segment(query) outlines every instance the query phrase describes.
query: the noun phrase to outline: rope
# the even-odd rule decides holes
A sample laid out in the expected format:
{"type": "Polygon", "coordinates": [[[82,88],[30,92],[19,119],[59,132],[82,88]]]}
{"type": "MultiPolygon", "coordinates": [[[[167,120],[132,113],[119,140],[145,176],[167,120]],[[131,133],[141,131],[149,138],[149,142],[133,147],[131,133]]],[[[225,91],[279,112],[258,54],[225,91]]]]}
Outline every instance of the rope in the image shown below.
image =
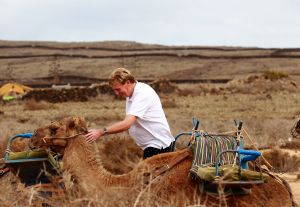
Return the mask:
{"type": "Polygon", "coordinates": [[[42,138],[44,141],[45,142],[44,138],[45,139],[71,139],[76,137],[80,135],[81,135],[85,134],[81,132],[82,133],[78,133],[74,135],[66,137],[46,137],[42,138]]]}
{"type": "MultiPolygon", "coordinates": [[[[237,136],[237,142],[239,146],[240,139],[242,136],[242,132],[243,131],[239,130],[236,132],[237,136]]],[[[238,156],[238,154],[235,154],[234,161],[232,166],[233,168],[236,164],[238,156]]]]}
{"type": "MultiPolygon", "coordinates": [[[[203,133],[201,137],[197,137],[193,147],[194,148],[194,152],[193,165],[203,166],[204,165],[212,164],[216,162],[216,159],[220,159],[217,157],[222,151],[231,150],[235,150],[237,145],[237,143],[235,137],[230,136],[226,135],[220,136],[204,134],[203,133]]],[[[234,155],[230,153],[225,153],[220,156],[221,161],[221,164],[226,164],[233,163],[234,159],[234,155]]]]}
{"type": "Polygon", "coordinates": [[[38,149],[35,145],[34,147],[31,142],[28,142],[29,149],[32,150],[39,150],[40,148],[40,147],[45,146],[49,146],[49,142],[48,145],[46,140],[59,139],[72,139],[80,135],[81,135],[85,134],[82,132],[81,133],[77,133],[77,134],[65,137],[43,137],[42,139],[45,144],[44,145],[40,145],[39,148],[38,149]]]}
{"type": "MultiPolygon", "coordinates": [[[[242,130],[243,134],[244,132],[245,134],[253,145],[255,149],[255,150],[259,151],[259,150],[256,146],[254,142],[250,136],[244,128],[242,130]]],[[[261,157],[270,169],[274,170],[275,169],[266,159],[262,154],[261,157]]]]}
{"type": "Polygon", "coordinates": [[[214,136],[221,136],[234,135],[238,132],[236,131],[226,131],[228,132],[216,133],[209,133],[209,135],[214,136]]]}
{"type": "MultiPolygon", "coordinates": [[[[284,174],[291,170],[292,169],[294,169],[296,165],[298,165],[299,162],[300,164],[300,160],[293,165],[293,166],[288,169],[284,171],[282,171],[278,170],[269,163],[263,155],[261,155],[262,158],[267,165],[267,167],[268,167],[274,172],[276,171],[280,173],[280,174],[284,174]]],[[[250,141],[253,145],[255,149],[255,150],[259,151],[259,150],[255,145],[249,134],[246,132],[247,131],[243,129],[243,133],[244,131],[246,135],[250,141]]]]}

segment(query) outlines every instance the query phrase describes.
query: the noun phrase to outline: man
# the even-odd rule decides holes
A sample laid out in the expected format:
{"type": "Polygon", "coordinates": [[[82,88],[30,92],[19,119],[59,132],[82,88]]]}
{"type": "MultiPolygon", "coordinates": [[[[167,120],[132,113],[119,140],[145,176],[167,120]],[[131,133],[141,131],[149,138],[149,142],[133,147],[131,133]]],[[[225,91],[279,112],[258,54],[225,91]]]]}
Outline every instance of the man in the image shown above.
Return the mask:
{"type": "Polygon", "coordinates": [[[147,84],[136,81],[130,71],[123,68],[115,69],[110,76],[110,84],[116,95],[122,97],[126,98],[126,116],[123,120],[104,128],[100,129],[92,129],[85,135],[87,143],[92,143],[97,139],[107,134],[114,134],[128,130],[131,137],[135,140],[136,144],[144,150],[144,159],[152,156],[158,154],[171,151],[172,145],[174,138],[171,134],[169,126],[159,98],[156,92],[147,84]]]}

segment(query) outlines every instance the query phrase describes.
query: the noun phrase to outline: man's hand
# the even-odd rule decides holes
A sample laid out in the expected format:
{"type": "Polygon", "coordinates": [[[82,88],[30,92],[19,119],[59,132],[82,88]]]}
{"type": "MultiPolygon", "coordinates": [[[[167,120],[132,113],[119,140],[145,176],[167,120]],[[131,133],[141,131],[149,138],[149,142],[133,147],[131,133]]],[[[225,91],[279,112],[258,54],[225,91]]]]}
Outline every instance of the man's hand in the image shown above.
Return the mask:
{"type": "MultiPolygon", "coordinates": [[[[136,122],[137,119],[138,118],[133,115],[127,115],[124,120],[121,121],[107,127],[107,130],[109,130],[109,134],[113,134],[117,133],[122,132],[129,129],[131,125],[135,122],[136,122]]],[[[85,134],[86,141],[87,143],[91,143],[93,142],[105,134],[104,130],[102,129],[90,129],[86,135],[85,134]]]]}
{"type": "Polygon", "coordinates": [[[86,141],[87,143],[91,143],[93,142],[102,136],[103,136],[104,132],[103,133],[103,129],[90,129],[89,131],[88,129],[88,133],[85,135],[86,141]]]}

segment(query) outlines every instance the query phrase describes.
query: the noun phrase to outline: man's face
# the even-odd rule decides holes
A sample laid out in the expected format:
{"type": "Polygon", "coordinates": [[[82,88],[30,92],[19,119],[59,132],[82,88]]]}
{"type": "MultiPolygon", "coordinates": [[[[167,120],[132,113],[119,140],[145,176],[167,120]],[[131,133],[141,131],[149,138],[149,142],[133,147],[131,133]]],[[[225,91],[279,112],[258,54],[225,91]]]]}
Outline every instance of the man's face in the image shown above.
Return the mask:
{"type": "Polygon", "coordinates": [[[115,94],[120,97],[124,97],[125,98],[129,96],[129,84],[130,84],[128,80],[125,84],[122,84],[117,81],[114,81],[112,84],[112,89],[113,89],[115,94]]]}

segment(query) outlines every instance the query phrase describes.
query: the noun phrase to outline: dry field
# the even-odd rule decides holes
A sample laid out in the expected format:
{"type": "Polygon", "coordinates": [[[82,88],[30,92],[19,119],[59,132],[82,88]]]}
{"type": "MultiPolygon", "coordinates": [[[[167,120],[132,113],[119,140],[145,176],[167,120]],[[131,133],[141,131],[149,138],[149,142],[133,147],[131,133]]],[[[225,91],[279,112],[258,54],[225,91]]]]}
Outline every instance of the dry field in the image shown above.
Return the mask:
{"type": "MultiPolygon", "coordinates": [[[[300,153],[300,140],[292,139],[290,131],[295,122],[300,118],[300,71],[300,49],[278,49],[236,48],[224,47],[220,48],[200,47],[169,47],[158,45],[147,45],[130,42],[78,43],[16,42],[0,41],[0,83],[13,79],[20,82],[35,83],[41,77],[50,84],[54,82],[53,75],[64,76],[78,76],[92,78],[106,78],[112,69],[118,67],[126,67],[132,70],[139,79],[153,79],[164,77],[174,80],[183,79],[235,79],[227,84],[178,84],[175,92],[169,93],[160,93],[161,100],[174,137],[179,132],[192,130],[192,117],[200,118],[200,129],[210,132],[223,132],[235,130],[234,119],[242,120],[244,129],[248,132],[251,138],[245,140],[247,147],[255,147],[263,149],[272,148],[272,152],[266,151],[265,156],[274,167],[290,184],[297,201],[300,206],[300,153]],[[262,78],[261,74],[266,71],[278,71],[270,75],[277,75],[285,77],[277,77],[262,78]],[[52,64],[59,64],[57,71],[52,64]]],[[[0,104],[0,156],[4,157],[8,137],[15,134],[27,132],[31,132],[40,127],[69,116],[77,116],[84,117],[90,128],[104,127],[123,118],[125,111],[125,102],[107,94],[100,94],[84,102],[78,102],[50,103],[45,101],[37,102],[33,100],[16,100],[0,104]]],[[[110,135],[97,141],[98,152],[104,159],[103,164],[106,169],[114,174],[121,174],[129,172],[141,161],[142,151],[136,146],[127,133],[116,135],[110,135]]],[[[1,206],[35,206],[35,190],[24,187],[12,173],[6,173],[0,180],[0,186],[2,190],[0,197],[1,206]]],[[[94,202],[101,206],[126,206],[127,195],[116,195],[112,191],[110,197],[95,196],[93,201],[83,197],[76,191],[70,176],[66,173],[64,179],[67,189],[74,189],[66,192],[66,198],[45,201],[52,206],[88,206],[94,202]],[[112,198],[117,201],[112,203],[112,198]]],[[[189,137],[181,137],[177,144],[177,148],[185,148],[189,141],[189,137]]],[[[12,148],[17,151],[26,149],[28,143],[20,141],[12,148]]],[[[148,206],[158,206],[148,201],[148,206]]],[[[171,202],[164,206],[172,206],[171,202]]],[[[68,82],[59,82],[63,84],[68,82]]]]}
{"type": "MultiPolygon", "coordinates": [[[[200,128],[210,132],[223,132],[235,129],[234,123],[234,119],[241,119],[244,123],[244,127],[251,136],[252,140],[246,140],[246,145],[260,147],[260,148],[282,146],[288,143],[294,143],[296,153],[293,161],[285,162],[288,167],[276,166],[279,170],[290,169],[290,171],[283,174],[290,183],[295,194],[298,203],[300,202],[299,191],[299,162],[295,163],[298,158],[299,161],[299,147],[296,146],[298,140],[291,140],[290,129],[300,115],[300,95],[299,91],[294,93],[283,92],[263,94],[237,94],[215,95],[211,94],[201,95],[190,95],[180,96],[177,94],[160,94],[161,98],[173,135],[175,135],[181,131],[190,131],[192,127],[191,117],[196,117],[200,119],[200,128]]],[[[43,125],[47,125],[52,121],[59,120],[68,116],[80,116],[86,119],[90,128],[101,127],[122,119],[124,115],[124,101],[116,99],[112,96],[108,95],[101,95],[86,102],[76,102],[54,103],[16,100],[8,103],[2,103],[1,108],[0,120],[1,130],[1,157],[3,157],[6,146],[6,140],[11,136],[18,133],[31,132],[43,125]]],[[[99,154],[106,158],[103,164],[110,172],[116,174],[122,174],[130,171],[141,159],[142,152],[132,141],[126,133],[119,135],[111,135],[98,141],[99,154]]],[[[32,196],[32,191],[22,188],[15,178],[9,178],[11,186],[4,186],[13,195],[1,194],[0,200],[8,204],[12,202],[15,206],[20,206],[25,202],[30,207],[32,200],[28,199],[32,196]],[[23,197],[18,194],[14,195],[16,189],[25,191],[23,197]]],[[[180,138],[177,148],[182,148],[186,146],[188,142],[188,137],[180,138]]],[[[199,85],[182,85],[181,87],[187,91],[199,87],[199,85]]],[[[69,206],[74,204],[70,200],[66,200],[58,204],[69,206]]],[[[14,146],[16,149],[24,148],[25,145],[14,146]]],[[[78,201],[79,206],[83,205],[82,201],[78,201]]],[[[273,159],[283,159],[277,156],[273,159]]],[[[2,183],[3,186],[9,183],[2,183]]],[[[108,202],[105,199],[101,202],[108,202]]]]}
{"type": "MultiPolygon", "coordinates": [[[[216,132],[229,131],[235,129],[234,123],[234,119],[243,120],[244,126],[255,139],[253,143],[248,143],[249,145],[253,144],[262,147],[284,143],[291,137],[290,130],[293,124],[300,115],[300,96],[299,92],[294,93],[280,92],[275,93],[259,94],[225,94],[221,95],[217,94],[194,95],[160,94],[163,106],[173,134],[174,136],[181,131],[189,131],[192,127],[191,118],[195,117],[200,119],[200,125],[201,129],[212,132],[216,132]]],[[[88,102],[75,102],[55,103],[16,100],[8,103],[1,103],[1,136],[6,137],[18,133],[32,131],[38,127],[47,124],[52,121],[61,119],[68,116],[78,116],[85,117],[91,128],[105,126],[115,121],[121,120],[124,116],[124,101],[116,99],[112,96],[105,94],[90,99],[88,102]]],[[[197,85],[189,85],[194,94],[197,89],[197,85]]],[[[185,90],[189,91],[186,85],[184,85],[185,90]]]]}

